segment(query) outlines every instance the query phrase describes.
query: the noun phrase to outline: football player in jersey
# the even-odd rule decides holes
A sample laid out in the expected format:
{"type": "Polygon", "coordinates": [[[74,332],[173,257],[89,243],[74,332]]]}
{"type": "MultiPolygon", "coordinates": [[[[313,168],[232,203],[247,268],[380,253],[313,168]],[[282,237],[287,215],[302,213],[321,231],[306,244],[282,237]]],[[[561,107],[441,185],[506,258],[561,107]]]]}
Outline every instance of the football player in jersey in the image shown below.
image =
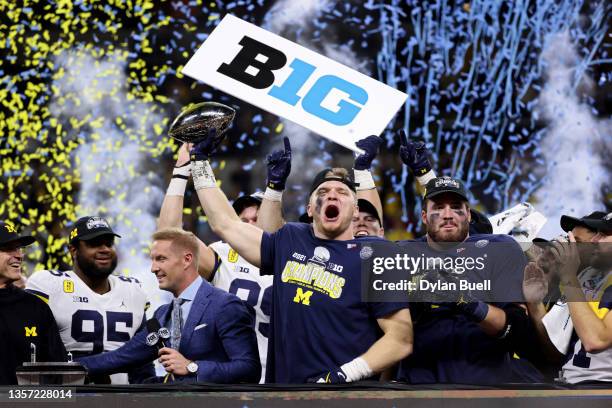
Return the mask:
{"type": "Polygon", "coordinates": [[[525,258],[519,245],[509,236],[487,234],[469,235],[470,216],[468,194],[460,181],[447,177],[439,177],[428,181],[423,204],[422,219],[427,231],[426,236],[415,242],[422,242],[418,248],[426,258],[438,259],[473,258],[478,266],[479,259],[483,266],[468,268],[455,272],[455,268],[445,272],[451,276],[461,273],[461,278],[473,282],[491,281],[491,291],[465,291],[456,299],[449,299],[440,303],[412,303],[411,307],[415,321],[415,336],[414,353],[400,365],[398,379],[413,383],[449,383],[490,384],[539,381],[542,375],[527,361],[517,358],[516,352],[522,356],[529,351],[532,330],[526,311],[522,304],[522,281],[525,258]],[[512,297],[513,302],[494,301],[512,297]]]}
{"type": "Polygon", "coordinates": [[[345,169],[327,169],[316,176],[311,188],[307,210],[314,224],[288,223],[273,234],[267,233],[255,226],[242,223],[217,185],[207,157],[215,150],[209,140],[204,140],[192,148],[192,157],[194,186],[212,229],[253,265],[260,266],[262,271],[274,274],[274,284],[266,382],[290,383],[319,382],[350,382],[372,377],[409,355],[412,349],[412,333],[410,313],[405,303],[364,303],[361,298],[361,267],[359,243],[354,240],[351,223],[358,210],[355,186],[345,169]]]}
{"type": "MultiPolygon", "coordinates": [[[[56,319],[66,350],[75,357],[111,351],[120,347],[131,338],[145,321],[145,311],[148,306],[147,298],[138,281],[134,278],[111,275],[117,264],[117,256],[115,250],[115,237],[119,237],[104,218],[96,216],[87,216],[77,220],[71,233],[69,249],[73,262],[73,270],[64,271],[42,270],[33,274],[27,281],[26,290],[36,295],[48,303],[56,319]]],[[[127,374],[115,374],[109,379],[113,383],[139,382],[154,375],[153,366],[149,364],[127,374]]],[[[108,382],[109,378],[92,378],[94,382],[108,382]]]]}
{"type": "MultiPolygon", "coordinates": [[[[272,289],[272,276],[259,274],[259,268],[249,263],[225,242],[220,241],[207,245],[198,239],[200,247],[198,271],[201,276],[216,287],[236,295],[255,309],[256,319],[255,326],[262,369],[261,383],[265,380],[265,376],[272,289]]],[[[176,165],[160,213],[158,228],[174,227],[182,228],[182,216],[184,196],[187,182],[191,174],[191,165],[187,144],[183,144],[179,150],[176,165]]],[[[290,146],[286,140],[285,150],[275,152],[269,156],[267,163],[269,172],[275,172],[276,177],[271,187],[269,182],[268,191],[273,187],[277,189],[272,192],[272,198],[278,196],[274,192],[284,190],[284,182],[290,170],[290,146]]],[[[238,197],[233,204],[234,211],[243,223],[254,224],[265,221],[266,217],[258,218],[258,210],[264,196],[260,193],[238,197]]]]}
{"type": "MultiPolygon", "coordinates": [[[[609,312],[612,307],[612,213],[608,214],[597,212],[581,218],[565,216],[561,217],[561,226],[569,235],[569,243],[553,242],[549,250],[555,260],[547,264],[551,271],[559,276],[563,298],[555,304],[547,314],[539,311],[544,309],[540,299],[536,299],[536,306],[529,304],[531,316],[539,330],[543,350],[554,357],[565,356],[561,379],[570,383],[593,382],[612,382],[612,316],[609,312]],[[589,238],[593,245],[578,245],[574,243],[583,243],[589,238]]],[[[531,285],[539,275],[545,289],[547,278],[541,268],[537,265],[531,265],[531,285]]],[[[542,290],[541,299],[547,290],[542,290]]]]}

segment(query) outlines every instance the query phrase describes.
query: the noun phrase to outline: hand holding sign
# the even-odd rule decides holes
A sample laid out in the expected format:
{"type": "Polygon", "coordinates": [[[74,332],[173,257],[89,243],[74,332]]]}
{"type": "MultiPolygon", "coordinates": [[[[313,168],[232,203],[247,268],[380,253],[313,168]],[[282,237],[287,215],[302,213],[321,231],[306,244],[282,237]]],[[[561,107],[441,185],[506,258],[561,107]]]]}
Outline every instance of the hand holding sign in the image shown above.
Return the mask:
{"type": "Polygon", "coordinates": [[[226,15],[181,72],[261,108],[299,124],[337,143],[358,152],[355,142],[364,134],[380,134],[407,98],[405,94],[339,63],[231,15],[226,15]]]}

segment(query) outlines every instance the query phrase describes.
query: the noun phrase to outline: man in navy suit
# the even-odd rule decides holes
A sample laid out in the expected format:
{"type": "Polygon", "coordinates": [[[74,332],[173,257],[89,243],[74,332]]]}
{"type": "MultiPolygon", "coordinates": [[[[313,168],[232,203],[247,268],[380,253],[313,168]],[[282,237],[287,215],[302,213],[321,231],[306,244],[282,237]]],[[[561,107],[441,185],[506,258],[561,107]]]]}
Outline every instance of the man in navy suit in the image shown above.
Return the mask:
{"type": "Polygon", "coordinates": [[[161,289],[171,292],[174,296],[173,302],[158,308],[154,315],[161,325],[167,327],[171,334],[168,346],[160,349],[146,344],[147,330],[141,330],[125,345],[114,351],[78,359],[87,369],[89,374],[114,373],[151,361],[157,357],[172,379],[176,381],[225,383],[258,382],[261,370],[256,337],[253,327],[254,317],[244,303],[236,296],[215,288],[198,276],[197,270],[199,249],[197,240],[193,234],[176,228],[158,230],[153,236],[153,243],[151,248],[152,272],[156,275],[161,289]]]}

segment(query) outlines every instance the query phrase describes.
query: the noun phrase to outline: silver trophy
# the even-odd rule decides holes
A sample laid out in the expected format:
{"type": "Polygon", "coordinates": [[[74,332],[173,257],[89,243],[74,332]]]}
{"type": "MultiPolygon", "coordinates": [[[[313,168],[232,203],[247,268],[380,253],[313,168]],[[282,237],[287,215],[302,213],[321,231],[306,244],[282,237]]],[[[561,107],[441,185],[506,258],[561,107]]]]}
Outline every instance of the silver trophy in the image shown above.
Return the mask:
{"type": "Polygon", "coordinates": [[[227,105],[215,102],[202,102],[189,107],[183,110],[176,118],[171,125],[169,131],[169,136],[182,142],[195,144],[210,137],[217,139],[213,143],[218,145],[224,140],[225,133],[230,126],[235,116],[235,110],[227,105]]]}

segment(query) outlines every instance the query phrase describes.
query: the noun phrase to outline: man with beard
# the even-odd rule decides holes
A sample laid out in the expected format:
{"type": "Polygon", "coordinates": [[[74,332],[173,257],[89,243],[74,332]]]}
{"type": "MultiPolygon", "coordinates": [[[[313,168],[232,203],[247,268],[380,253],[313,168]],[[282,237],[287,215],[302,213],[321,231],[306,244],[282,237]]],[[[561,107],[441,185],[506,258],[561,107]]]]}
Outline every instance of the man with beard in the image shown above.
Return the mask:
{"type": "MultiPolygon", "coordinates": [[[[139,281],[134,278],[111,275],[117,265],[117,258],[114,241],[117,236],[103,217],[87,216],[77,220],[71,233],[69,249],[73,262],[73,271],[42,270],[35,273],[27,280],[26,290],[48,303],[56,319],[66,350],[75,357],[106,352],[119,348],[133,336],[145,320],[145,313],[148,303],[139,281]]],[[[95,383],[116,383],[139,382],[146,378],[154,376],[153,366],[150,364],[132,372],[128,375],[123,373],[113,375],[111,378],[91,378],[95,383]]]]}
{"type": "Polygon", "coordinates": [[[345,169],[326,169],[316,176],[311,186],[307,211],[313,219],[312,226],[302,223],[287,223],[275,233],[266,233],[255,226],[242,223],[217,185],[208,158],[214,152],[214,145],[207,139],[194,146],[192,157],[194,186],[212,229],[216,233],[250,263],[261,268],[261,272],[274,274],[274,286],[269,340],[266,382],[287,383],[322,382],[350,382],[373,377],[410,354],[412,347],[412,331],[410,313],[405,303],[366,303],[361,300],[361,266],[359,243],[355,240],[351,226],[352,219],[358,212],[355,186],[345,169]]]}
{"type": "Polygon", "coordinates": [[[402,243],[410,250],[417,250],[427,265],[417,272],[421,276],[457,284],[462,280],[474,283],[490,282],[490,289],[479,288],[454,292],[438,291],[440,302],[430,303],[431,299],[420,299],[428,302],[410,304],[415,321],[415,338],[414,353],[400,365],[398,379],[413,383],[448,383],[491,384],[539,381],[542,375],[526,361],[517,358],[515,352],[522,356],[529,348],[532,329],[522,302],[521,288],[525,258],[518,244],[510,236],[487,234],[469,235],[471,217],[467,191],[459,180],[448,177],[438,177],[428,182],[423,203],[422,220],[427,230],[426,236],[414,242],[402,243]]]}

